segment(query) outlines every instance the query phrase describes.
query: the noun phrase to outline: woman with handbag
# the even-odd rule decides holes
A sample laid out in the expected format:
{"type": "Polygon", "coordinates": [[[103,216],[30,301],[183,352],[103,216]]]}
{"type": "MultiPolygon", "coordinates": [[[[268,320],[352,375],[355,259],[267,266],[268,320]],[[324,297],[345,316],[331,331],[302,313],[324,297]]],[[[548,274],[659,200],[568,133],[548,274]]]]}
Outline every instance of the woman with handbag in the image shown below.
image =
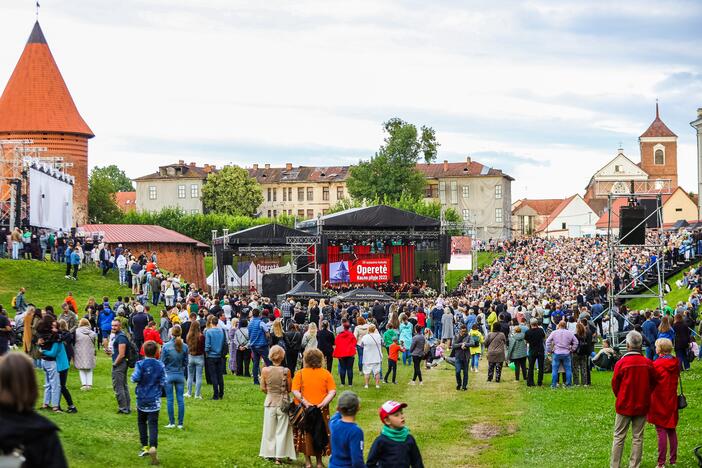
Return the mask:
{"type": "Polygon", "coordinates": [[[329,405],[336,395],[336,386],[332,375],[323,366],[324,357],[320,350],[313,348],[306,351],[303,355],[304,368],[296,373],[292,385],[292,391],[295,397],[304,407],[304,427],[295,427],[294,431],[295,449],[305,455],[305,468],[312,468],[311,457],[315,455],[317,468],[323,468],[322,457],[330,455],[329,434],[329,405]],[[313,426],[313,431],[308,429],[313,426]]]}
{"type": "MultiPolygon", "coordinates": [[[[651,401],[647,418],[648,422],[655,425],[658,436],[658,455],[657,468],[664,468],[668,441],[670,442],[670,464],[675,465],[677,457],[677,447],[678,443],[676,429],[679,417],[679,406],[677,390],[680,377],[680,366],[677,359],[672,356],[673,344],[669,339],[663,338],[655,341],[657,358],[653,363],[656,380],[656,385],[651,396],[651,401]]],[[[682,386],[680,381],[681,395],[682,393],[682,386]]]]}
{"type": "Polygon", "coordinates": [[[280,465],[282,460],[287,458],[294,460],[296,456],[288,412],[290,405],[289,393],[292,385],[289,369],[281,365],[285,357],[285,351],[282,347],[275,345],[270,349],[268,356],[273,365],[262,368],[260,383],[261,390],[265,393],[263,429],[259,456],[268,459],[274,459],[276,465],[280,465]]]}

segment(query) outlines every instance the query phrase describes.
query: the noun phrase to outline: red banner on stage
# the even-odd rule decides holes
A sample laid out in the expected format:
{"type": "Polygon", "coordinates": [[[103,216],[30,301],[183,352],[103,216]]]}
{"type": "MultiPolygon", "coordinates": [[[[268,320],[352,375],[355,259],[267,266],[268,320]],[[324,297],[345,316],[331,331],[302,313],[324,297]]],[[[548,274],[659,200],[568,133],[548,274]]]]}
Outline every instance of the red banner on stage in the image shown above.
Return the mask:
{"type": "Polygon", "coordinates": [[[391,281],[392,277],[391,262],[390,258],[376,258],[372,259],[359,259],[351,261],[334,262],[329,264],[330,276],[330,282],[334,283],[345,282],[355,283],[372,282],[382,283],[391,281]]]}

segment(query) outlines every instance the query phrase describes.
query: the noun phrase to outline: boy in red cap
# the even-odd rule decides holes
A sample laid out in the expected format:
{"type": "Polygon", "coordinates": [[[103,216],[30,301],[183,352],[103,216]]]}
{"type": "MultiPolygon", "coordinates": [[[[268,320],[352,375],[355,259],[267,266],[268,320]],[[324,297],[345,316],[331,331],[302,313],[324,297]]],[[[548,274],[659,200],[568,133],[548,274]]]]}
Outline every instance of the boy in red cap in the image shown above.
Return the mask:
{"type": "Polygon", "coordinates": [[[408,405],[394,401],[387,401],[380,407],[379,414],[380,418],[384,425],[380,436],[375,439],[370,450],[366,464],[368,468],[424,468],[420,452],[415,440],[405,425],[405,418],[402,410],[408,405]]]}

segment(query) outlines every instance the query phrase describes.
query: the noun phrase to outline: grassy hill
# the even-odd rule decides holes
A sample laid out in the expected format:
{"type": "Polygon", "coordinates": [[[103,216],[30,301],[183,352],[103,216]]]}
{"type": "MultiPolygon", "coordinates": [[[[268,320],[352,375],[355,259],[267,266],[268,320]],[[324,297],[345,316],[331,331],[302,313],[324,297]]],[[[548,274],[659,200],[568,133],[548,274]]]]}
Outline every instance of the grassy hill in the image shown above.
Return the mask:
{"type": "Polygon", "coordinates": [[[0,259],[0,303],[12,314],[11,303],[12,297],[16,295],[20,287],[26,287],[26,301],[41,307],[52,305],[55,309],[62,304],[68,291],[72,292],[79,306],[83,307],[91,296],[97,297],[108,296],[112,302],[117,295],[131,295],[131,289],[119,285],[116,271],[112,271],[103,277],[100,270],[91,266],[85,266],[79,272],[77,281],[65,279],[65,265],[51,262],[42,262],[35,260],[18,260],[0,259]]]}

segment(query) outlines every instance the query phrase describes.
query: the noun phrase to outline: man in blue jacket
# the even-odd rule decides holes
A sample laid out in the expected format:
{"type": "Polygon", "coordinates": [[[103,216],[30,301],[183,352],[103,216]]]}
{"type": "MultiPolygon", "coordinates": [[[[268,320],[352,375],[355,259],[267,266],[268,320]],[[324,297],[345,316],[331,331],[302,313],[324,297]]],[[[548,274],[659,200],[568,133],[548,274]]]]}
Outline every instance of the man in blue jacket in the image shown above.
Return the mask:
{"type": "Polygon", "coordinates": [[[652,319],[652,315],[651,311],[645,311],[645,317],[646,319],[642,326],[642,333],[644,337],[648,344],[646,351],[646,358],[653,360],[655,353],[655,342],[658,336],[658,328],[655,323],[652,319]]]}
{"type": "Polygon", "coordinates": [[[81,259],[77,249],[73,249],[71,252],[70,257],[70,265],[72,268],[72,273],[71,277],[73,280],[77,280],[77,275],[80,263],[81,263],[81,259]]]}
{"type": "Polygon", "coordinates": [[[73,251],[73,244],[69,243],[64,253],[64,255],[63,259],[66,265],[66,269],[65,278],[67,279],[71,279],[71,258],[73,251]]]}
{"type": "Polygon", "coordinates": [[[260,359],[263,358],[266,366],[270,366],[271,362],[268,358],[268,354],[269,350],[267,336],[266,336],[269,331],[267,324],[260,319],[260,309],[254,308],[252,312],[253,317],[248,327],[249,335],[249,343],[253,356],[253,378],[254,384],[259,385],[259,371],[260,359]]]}

